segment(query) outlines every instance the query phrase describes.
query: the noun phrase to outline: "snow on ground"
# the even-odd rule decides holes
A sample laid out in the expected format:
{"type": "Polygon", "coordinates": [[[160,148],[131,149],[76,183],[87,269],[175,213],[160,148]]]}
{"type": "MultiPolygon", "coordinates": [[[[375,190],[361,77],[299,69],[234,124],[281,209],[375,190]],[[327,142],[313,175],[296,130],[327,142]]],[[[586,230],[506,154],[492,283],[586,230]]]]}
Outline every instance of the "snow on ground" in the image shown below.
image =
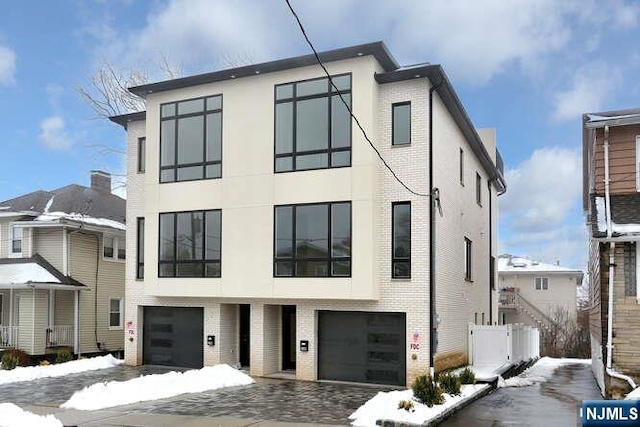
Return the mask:
{"type": "Polygon", "coordinates": [[[40,416],[24,410],[12,403],[0,403],[0,427],[22,427],[26,426],[33,427],[62,427],[63,425],[59,420],[52,415],[40,416]]]}
{"type": "Polygon", "coordinates": [[[543,357],[537,361],[534,365],[527,369],[519,375],[505,380],[501,376],[498,380],[498,387],[520,387],[529,386],[538,383],[547,381],[553,374],[556,369],[561,366],[573,364],[591,364],[591,359],[552,358],[548,357],[543,357]]]}
{"type": "Polygon", "coordinates": [[[413,399],[413,390],[408,390],[385,392],[380,392],[350,415],[349,418],[354,426],[375,426],[377,420],[390,420],[401,423],[406,423],[421,424],[434,418],[446,410],[462,400],[475,394],[488,387],[488,384],[476,384],[474,385],[462,385],[461,396],[452,396],[445,394],[445,402],[441,405],[436,405],[429,407],[413,399]],[[409,400],[413,402],[414,408],[413,412],[402,409],[398,409],[398,403],[402,400],[409,400]]]}
{"type": "Polygon", "coordinates": [[[44,366],[18,367],[12,370],[0,370],[0,384],[4,384],[18,382],[35,380],[40,378],[59,377],[74,373],[104,369],[114,367],[123,364],[124,362],[115,358],[111,355],[76,360],[63,363],[44,366]]]}
{"type": "Polygon", "coordinates": [[[627,395],[625,399],[626,400],[640,400],[640,386],[628,394],[627,395]]]}
{"type": "Polygon", "coordinates": [[[225,364],[221,364],[200,369],[181,372],[174,371],[164,374],[149,375],[122,382],[114,381],[94,384],[74,393],[70,399],[61,405],[62,408],[70,408],[82,410],[95,410],[144,401],[161,399],[187,393],[196,393],[225,387],[247,385],[255,382],[251,377],[225,364]]]}

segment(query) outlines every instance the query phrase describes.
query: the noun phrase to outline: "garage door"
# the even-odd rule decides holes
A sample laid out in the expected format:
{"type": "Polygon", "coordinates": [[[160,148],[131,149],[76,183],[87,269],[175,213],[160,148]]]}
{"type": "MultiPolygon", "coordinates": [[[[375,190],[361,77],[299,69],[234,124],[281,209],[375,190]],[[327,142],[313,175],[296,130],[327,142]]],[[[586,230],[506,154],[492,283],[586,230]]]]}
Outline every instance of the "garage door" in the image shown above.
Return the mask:
{"type": "Polygon", "coordinates": [[[203,364],[203,308],[167,307],[144,307],[143,347],[144,363],[148,364],[195,368],[201,368],[203,364]]]}
{"type": "Polygon", "coordinates": [[[405,313],[349,312],[319,311],[318,379],[384,384],[405,385],[406,380],[405,323],[405,313]]]}

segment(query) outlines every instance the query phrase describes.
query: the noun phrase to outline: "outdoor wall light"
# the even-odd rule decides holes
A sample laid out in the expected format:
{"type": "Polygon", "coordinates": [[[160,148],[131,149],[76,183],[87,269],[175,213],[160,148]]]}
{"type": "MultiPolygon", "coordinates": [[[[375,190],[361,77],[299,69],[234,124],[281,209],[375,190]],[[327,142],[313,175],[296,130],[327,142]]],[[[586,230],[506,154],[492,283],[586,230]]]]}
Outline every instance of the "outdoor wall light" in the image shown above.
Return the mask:
{"type": "Polygon", "coordinates": [[[207,345],[210,346],[215,346],[215,335],[207,335],[207,345]]]}

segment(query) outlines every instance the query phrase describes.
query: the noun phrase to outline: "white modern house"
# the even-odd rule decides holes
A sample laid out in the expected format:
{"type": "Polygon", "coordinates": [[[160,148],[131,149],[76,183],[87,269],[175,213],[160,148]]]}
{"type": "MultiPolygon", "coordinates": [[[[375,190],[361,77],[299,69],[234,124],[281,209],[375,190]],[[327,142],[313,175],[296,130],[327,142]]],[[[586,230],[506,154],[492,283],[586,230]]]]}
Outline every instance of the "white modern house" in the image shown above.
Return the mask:
{"type": "Polygon", "coordinates": [[[475,319],[497,319],[495,279],[497,196],[506,190],[502,161],[496,148],[494,130],[476,131],[440,65],[401,68],[380,42],[322,52],[320,56],[332,78],[327,78],[313,54],[133,87],[129,91],[146,99],[146,111],[111,118],[127,130],[127,223],[131,226],[127,241],[128,257],[126,277],[126,363],[201,367],[222,362],[247,366],[253,376],[279,374],[307,380],[322,379],[404,385],[431,367],[441,369],[467,362],[467,324],[475,319]],[[398,177],[413,193],[396,180],[372,146],[398,177]]]}
{"type": "Polygon", "coordinates": [[[543,330],[553,322],[556,310],[563,310],[569,318],[575,318],[577,313],[577,288],[582,284],[583,274],[581,270],[564,267],[557,264],[544,263],[524,257],[515,256],[506,254],[499,256],[498,262],[499,290],[500,294],[498,314],[500,324],[510,324],[519,323],[539,328],[543,330]]]}

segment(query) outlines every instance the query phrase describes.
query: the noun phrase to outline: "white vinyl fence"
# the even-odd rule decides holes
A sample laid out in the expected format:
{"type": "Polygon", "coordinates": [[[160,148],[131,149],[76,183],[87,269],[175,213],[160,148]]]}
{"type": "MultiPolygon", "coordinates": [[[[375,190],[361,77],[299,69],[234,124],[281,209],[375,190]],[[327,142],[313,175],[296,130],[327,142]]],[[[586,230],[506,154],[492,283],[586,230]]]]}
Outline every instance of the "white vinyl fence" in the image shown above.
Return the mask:
{"type": "Polygon", "coordinates": [[[509,363],[518,363],[540,357],[540,335],[538,329],[520,324],[513,324],[492,326],[469,323],[469,363],[475,366],[500,366],[509,363]]]}

